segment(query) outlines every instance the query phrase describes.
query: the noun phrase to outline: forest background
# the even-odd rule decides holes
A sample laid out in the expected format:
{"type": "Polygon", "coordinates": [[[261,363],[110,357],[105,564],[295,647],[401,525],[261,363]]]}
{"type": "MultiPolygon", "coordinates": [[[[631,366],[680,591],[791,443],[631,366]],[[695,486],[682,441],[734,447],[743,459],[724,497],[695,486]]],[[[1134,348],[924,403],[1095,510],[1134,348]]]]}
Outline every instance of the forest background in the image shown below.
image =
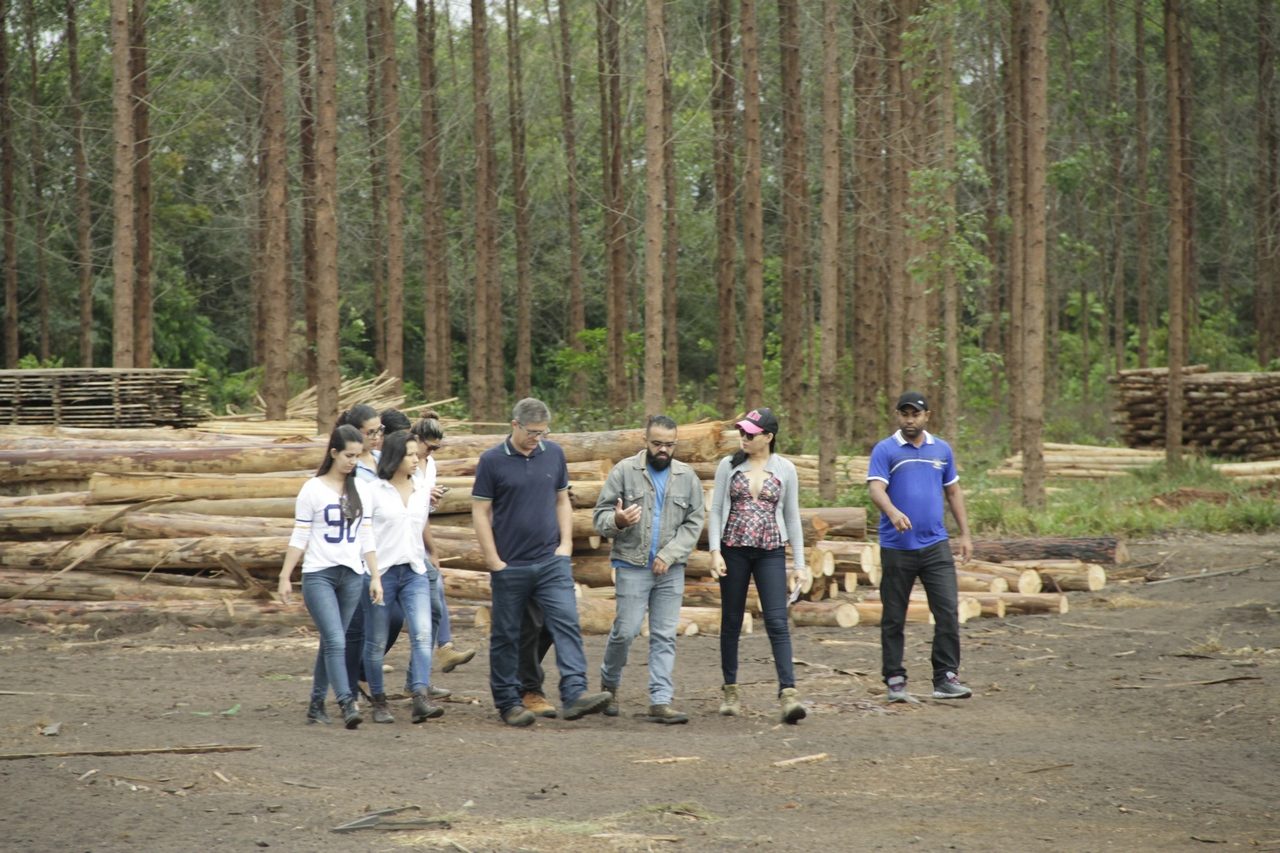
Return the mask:
{"type": "Polygon", "coordinates": [[[316,384],[323,427],[336,415],[338,379],[390,371],[412,402],[460,397],[450,413],[503,422],[512,400],[533,393],[552,403],[558,429],[630,425],[660,407],[683,419],[772,405],[783,417],[786,450],[861,451],[888,429],[890,402],[907,385],[931,395],[937,429],[988,458],[1047,440],[1110,441],[1108,376],[1118,368],[1205,363],[1218,370],[1276,369],[1280,346],[1280,154],[1275,81],[1276,0],[1032,0],[929,2],[922,0],[558,0],[306,0],[0,0],[0,211],[3,215],[4,366],[161,366],[199,369],[219,410],[263,401],[278,416],[290,394],[316,384]]]}

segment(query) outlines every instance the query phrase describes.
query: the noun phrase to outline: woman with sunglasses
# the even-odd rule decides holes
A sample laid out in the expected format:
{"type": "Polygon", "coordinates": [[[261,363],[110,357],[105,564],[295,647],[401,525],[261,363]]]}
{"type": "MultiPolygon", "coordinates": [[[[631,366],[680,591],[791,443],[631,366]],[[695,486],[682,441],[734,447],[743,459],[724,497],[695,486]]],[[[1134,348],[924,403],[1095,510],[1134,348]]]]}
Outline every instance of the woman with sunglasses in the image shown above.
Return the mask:
{"type": "Polygon", "coordinates": [[[345,665],[345,630],[366,588],[373,604],[382,602],[374,531],[365,522],[366,508],[372,505],[365,485],[358,482],[353,471],[364,447],[362,435],[353,425],[339,425],[332,431],[324,459],[313,477],[304,482],[296,500],[295,522],[276,588],[282,601],[289,604],[292,594],[291,574],[301,561],[303,599],[321,638],[315,665],[311,698],[307,715],[308,723],[330,723],[324,707],[328,687],[332,684],[347,729],[355,729],[362,721],[345,665]]]}
{"type": "MultiPolygon", "coordinates": [[[[427,564],[432,586],[433,641],[436,648],[434,659],[442,672],[449,672],[473,659],[476,653],[474,649],[457,650],[453,645],[448,607],[442,577],[438,569],[434,545],[428,524],[424,536],[427,549],[427,564]]],[[[434,510],[448,489],[436,484],[437,470],[434,454],[445,438],[439,416],[435,411],[427,411],[411,428],[411,434],[418,439],[421,461],[415,474],[415,484],[430,496],[430,512],[434,510]]],[[[447,696],[448,691],[432,688],[447,696]]]]}
{"type": "Polygon", "coordinates": [[[801,583],[807,575],[798,500],[798,480],[794,463],[773,452],[779,423],[770,408],[757,408],[737,423],[742,448],[721,461],[716,471],[714,493],[708,520],[708,533],[713,577],[720,579],[722,607],[720,645],[723,682],[720,715],[736,716],[742,713],[737,682],[739,636],[745,612],[749,584],[754,578],[776,667],[782,721],[794,724],[807,715],[796,690],[788,620],[789,588],[785,549],[791,545],[795,576],[791,583],[801,583]]]}

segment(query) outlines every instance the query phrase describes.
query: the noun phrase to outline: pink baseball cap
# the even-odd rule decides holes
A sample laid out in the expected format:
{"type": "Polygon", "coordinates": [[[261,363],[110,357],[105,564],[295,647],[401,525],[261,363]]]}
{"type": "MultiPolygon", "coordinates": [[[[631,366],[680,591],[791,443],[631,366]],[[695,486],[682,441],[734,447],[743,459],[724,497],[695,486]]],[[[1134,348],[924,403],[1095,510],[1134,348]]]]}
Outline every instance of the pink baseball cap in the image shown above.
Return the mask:
{"type": "Polygon", "coordinates": [[[766,407],[751,410],[743,420],[738,421],[736,426],[753,435],[764,433],[776,434],[778,429],[778,421],[772,410],[766,407]]]}

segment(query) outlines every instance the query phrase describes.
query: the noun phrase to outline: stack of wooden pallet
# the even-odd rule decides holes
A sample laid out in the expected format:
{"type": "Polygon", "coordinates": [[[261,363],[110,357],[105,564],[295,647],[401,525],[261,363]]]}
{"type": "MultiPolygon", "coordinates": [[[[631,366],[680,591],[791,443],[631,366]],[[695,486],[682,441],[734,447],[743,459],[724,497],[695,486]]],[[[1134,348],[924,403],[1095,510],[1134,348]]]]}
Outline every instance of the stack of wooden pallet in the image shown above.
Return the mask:
{"type": "Polygon", "coordinates": [[[190,426],[207,417],[207,404],[201,379],[191,370],[88,368],[66,369],[0,370],[0,424],[22,425],[53,424],[83,427],[109,427],[190,426]]]}
{"type": "MultiPolygon", "coordinates": [[[[1254,460],[1280,458],[1280,373],[1209,373],[1203,364],[1185,368],[1184,385],[1183,439],[1185,446],[1221,456],[1233,456],[1254,460]]],[[[1115,422],[1122,428],[1124,443],[1133,448],[1164,447],[1168,369],[1123,370],[1111,380],[1117,387],[1115,422]]]]}

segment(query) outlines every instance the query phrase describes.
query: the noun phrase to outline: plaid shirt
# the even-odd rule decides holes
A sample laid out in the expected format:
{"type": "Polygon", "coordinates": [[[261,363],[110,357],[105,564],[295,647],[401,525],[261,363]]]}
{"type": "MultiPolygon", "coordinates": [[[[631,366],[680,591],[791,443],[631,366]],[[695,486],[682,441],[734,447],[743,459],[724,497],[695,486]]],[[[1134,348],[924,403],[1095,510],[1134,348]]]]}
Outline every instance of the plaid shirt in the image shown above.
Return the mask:
{"type": "Polygon", "coordinates": [[[781,495],[782,483],[776,476],[771,476],[763,482],[758,499],[751,496],[749,478],[740,470],[732,476],[729,491],[730,509],[723,537],[723,545],[730,547],[751,547],[769,550],[780,548],[783,544],[776,516],[777,504],[781,495]]]}

